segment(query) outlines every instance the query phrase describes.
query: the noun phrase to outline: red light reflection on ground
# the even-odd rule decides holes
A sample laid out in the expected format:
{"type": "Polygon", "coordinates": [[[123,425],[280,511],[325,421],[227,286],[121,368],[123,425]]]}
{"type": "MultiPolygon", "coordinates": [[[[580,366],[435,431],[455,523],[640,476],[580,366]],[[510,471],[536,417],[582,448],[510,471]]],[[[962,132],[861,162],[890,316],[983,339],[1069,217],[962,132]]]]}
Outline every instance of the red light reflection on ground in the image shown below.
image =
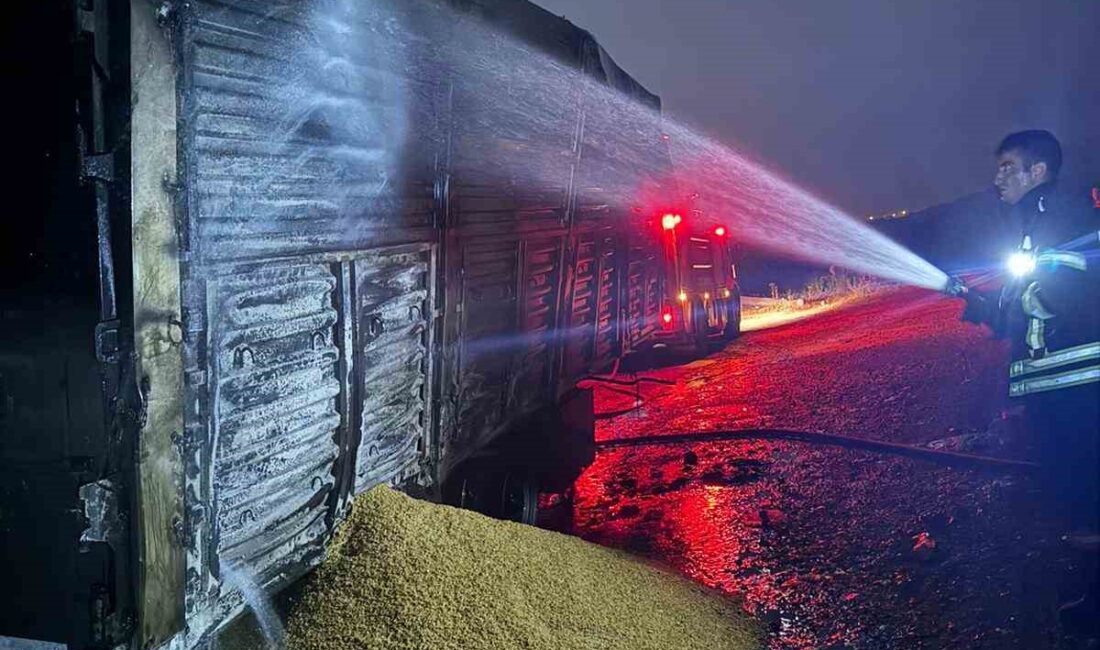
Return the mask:
{"type": "Polygon", "coordinates": [[[777,589],[776,576],[767,571],[758,571],[752,559],[759,554],[763,525],[760,510],[776,499],[775,485],[761,479],[763,470],[768,466],[773,444],[740,441],[717,446],[713,444],[605,450],[575,484],[575,524],[585,538],[610,546],[627,549],[667,563],[698,582],[744,598],[747,610],[778,606],[781,592],[777,589]]]}
{"type": "MultiPolygon", "coordinates": [[[[994,503],[989,482],[983,476],[876,454],[768,440],[735,440],[603,449],[574,485],[573,532],[591,541],[639,554],[735,597],[769,628],[769,647],[787,650],[852,645],[863,647],[915,647],[908,642],[932,634],[950,642],[941,647],[974,647],[955,625],[956,614],[943,604],[957,592],[955,575],[910,563],[911,536],[963,512],[974,513],[958,534],[986,540],[1000,525],[1012,530],[1015,505],[994,503]]],[[[1003,346],[957,321],[959,305],[927,293],[909,290],[881,296],[781,328],[753,333],[712,357],[644,373],[676,384],[641,383],[633,387],[596,382],[596,412],[630,412],[598,423],[596,438],[601,441],[688,432],[776,428],[829,432],[918,444],[985,425],[1003,405],[1003,375],[990,371],[1004,361],[1003,346]]],[[[994,554],[976,556],[967,594],[974,612],[991,606],[983,600],[1000,568],[994,554]]],[[[1011,545],[998,551],[1003,556],[1016,552],[1011,545]]],[[[954,534],[952,529],[934,531],[939,537],[954,534]]],[[[958,541],[953,554],[970,542],[958,541]]]]}

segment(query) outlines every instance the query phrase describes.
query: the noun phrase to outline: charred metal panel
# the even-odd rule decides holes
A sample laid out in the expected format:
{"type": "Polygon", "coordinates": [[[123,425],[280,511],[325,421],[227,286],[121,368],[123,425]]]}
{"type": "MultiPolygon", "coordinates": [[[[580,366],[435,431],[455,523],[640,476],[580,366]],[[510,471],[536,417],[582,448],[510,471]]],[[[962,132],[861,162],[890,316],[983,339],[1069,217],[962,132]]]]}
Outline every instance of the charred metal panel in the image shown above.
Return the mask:
{"type": "Polygon", "coordinates": [[[453,270],[454,281],[462,290],[449,306],[459,322],[457,329],[448,332],[448,375],[452,380],[444,395],[441,435],[445,452],[442,473],[465,458],[477,453],[508,427],[534,411],[553,402],[554,369],[559,355],[560,338],[556,328],[560,306],[563,237],[553,231],[520,238],[479,238],[462,241],[462,257],[453,270]]]}
{"type": "Polygon", "coordinates": [[[594,369],[608,364],[619,351],[619,291],[621,270],[619,266],[626,258],[625,252],[620,250],[621,240],[616,235],[616,229],[610,225],[597,228],[586,227],[576,234],[576,256],[574,261],[570,316],[566,332],[565,353],[565,379],[574,381],[594,369]]]}
{"type": "Polygon", "coordinates": [[[574,156],[578,105],[575,97],[562,97],[559,90],[570,83],[570,72],[558,62],[526,52],[506,40],[491,37],[465,59],[455,62],[462,82],[456,85],[453,99],[455,113],[462,117],[454,122],[452,167],[456,176],[470,189],[458,191],[462,201],[460,224],[468,224],[494,220],[513,221],[517,210],[529,216],[542,215],[560,217],[565,207],[574,156]],[[518,57],[522,60],[524,73],[519,75],[499,62],[518,57]],[[493,202],[494,194],[504,200],[504,204],[493,202]]]}
{"type": "MultiPolygon", "coordinates": [[[[338,314],[334,299],[336,280],[331,264],[302,261],[239,267],[207,283],[209,311],[213,316],[210,351],[213,403],[212,432],[205,478],[207,501],[200,504],[210,517],[204,533],[211,550],[206,571],[221,578],[223,565],[249,574],[259,584],[280,583],[303,572],[321,553],[327,526],[328,495],[334,485],[333,466],[337,456],[336,433],[341,424],[335,401],[341,389],[337,374],[339,351],[334,342],[338,314]]],[[[233,584],[210,591],[209,575],[192,576],[191,627],[199,632],[225,617],[241,603],[233,584]]]]}
{"type": "Polygon", "coordinates": [[[350,494],[380,482],[426,477],[422,461],[431,449],[432,364],[426,352],[433,345],[435,257],[438,248],[440,151],[446,147],[440,117],[446,106],[445,84],[432,72],[430,43],[422,35],[446,33],[435,3],[337,3],[278,0],[200,0],[176,5],[184,178],[186,270],[187,429],[180,441],[188,463],[186,519],[179,534],[189,549],[187,583],[188,644],[194,644],[242,608],[236,576],[274,590],[316,564],[350,494]]]}
{"type": "Polygon", "coordinates": [[[460,180],[454,199],[454,206],[460,225],[492,225],[499,233],[501,226],[508,231],[543,229],[558,229],[565,200],[565,190],[549,188],[542,191],[521,188],[510,184],[501,185],[488,182],[479,184],[469,182],[469,175],[460,180]],[[522,220],[517,220],[517,216],[521,216],[522,220]]]}
{"type": "MultiPolygon", "coordinates": [[[[280,0],[198,0],[176,4],[180,101],[184,260],[186,428],[180,442],[187,464],[186,516],[178,534],[188,550],[186,600],[190,646],[242,608],[235,577],[244,574],[266,589],[279,588],[317,562],[351,495],[382,481],[428,480],[445,465],[483,450],[487,443],[559,397],[563,326],[570,326],[575,301],[570,278],[578,187],[593,188],[592,221],[609,218],[609,180],[623,179],[622,170],[593,170],[578,184],[584,133],[580,84],[574,96],[561,96],[544,79],[569,79],[586,34],[539,11],[531,34],[551,23],[577,40],[556,44],[557,60],[531,57],[534,73],[516,76],[506,64],[517,46],[506,38],[479,39],[477,56],[454,56],[453,36],[469,2],[328,2],[280,0]],[[436,390],[436,368],[445,369],[445,389],[436,390]]],[[[623,254],[605,230],[627,222],[589,224],[583,287],[585,346],[564,386],[613,353],[623,254]]],[[[613,154],[623,144],[607,114],[596,156],[613,154]]],[[[522,13],[524,2],[491,0],[493,21],[522,13]]]]}
{"type": "Polygon", "coordinates": [[[661,262],[650,248],[642,247],[631,247],[631,260],[628,265],[624,299],[626,303],[625,312],[627,320],[624,345],[628,347],[632,347],[645,340],[656,330],[660,308],[660,285],[659,266],[661,262]]]}
{"type": "Polygon", "coordinates": [[[191,532],[203,545],[189,580],[188,621],[195,639],[232,616],[243,605],[232,576],[244,576],[271,589],[283,586],[317,563],[342,509],[346,481],[340,472],[354,472],[351,489],[359,492],[379,483],[424,478],[431,434],[431,367],[427,352],[432,347],[434,267],[434,247],[424,244],[214,269],[205,283],[209,321],[210,431],[206,461],[197,465],[204,474],[190,503],[191,512],[204,513],[191,532]]]}
{"type": "Polygon", "coordinates": [[[598,268],[598,243],[594,232],[587,230],[577,234],[575,242],[575,256],[572,269],[573,277],[569,318],[566,333],[564,368],[567,379],[583,375],[592,364],[595,351],[594,347],[595,327],[597,312],[597,295],[599,291],[597,278],[598,268]]]}
{"type": "Polygon", "coordinates": [[[505,418],[512,372],[511,353],[516,347],[517,315],[517,291],[519,280],[518,249],[515,240],[466,242],[463,250],[462,283],[462,346],[459,372],[457,430],[452,433],[458,444],[472,443],[495,429],[505,418]]]}
{"type": "Polygon", "coordinates": [[[599,367],[607,365],[619,351],[619,319],[618,308],[620,300],[619,291],[620,263],[626,257],[620,247],[621,240],[617,237],[614,230],[607,229],[597,233],[598,259],[595,264],[595,278],[596,288],[595,303],[594,366],[599,367]]]}
{"type": "Polygon", "coordinates": [[[454,85],[450,167],[454,178],[455,226],[464,227],[463,238],[477,234],[500,234],[502,226],[506,231],[529,232],[559,229],[565,216],[575,154],[578,107],[575,97],[560,97],[548,79],[569,83],[568,71],[557,62],[522,51],[504,39],[492,39],[478,44],[478,50],[466,59],[455,62],[459,82],[454,85]],[[526,73],[517,75],[499,62],[521,56],[526,73]],[[493,226],[494,230],[476,229],[480,226],[493,226]]]}
{"type": "Polygon", "coordinates": [[[420,473],[429,447],[428,437],[431,430],[431,392],[429,352],[432,348],[434,262],[431,248],[424,247],[419,250],[400,252],[386,251],[355,260],[355,313],[357,394],[361,396],[359,411],[359,438],[355,476],[355,489],[358,493],[383,481],[396,481],[420,473]]]}
{"type": "Polygon", "coordinates": [[[550,391],[551,374],[555,358],[556,338],[555,326],[557,317],[562,240],[559,236],[524,241],[523,264],[524,262],[521,335],[522,347],[518,350],[516,372],[512,383],[510,399],[513,409],[519,412],[527,412],[554,399],[550,391]]]}
{"type": "Polygon", "coordinates": [[[509,387],[513,374],[513,356],[517,348],[518,302],[521,263],[517,241],[511,238],[460,239],[456,231],[448,243],[451,248],[445,280],[448,286],[445,319],[448,324],[444,333],[444,374],[440,422],[441,477],[493,437],[506,422],[509,387]]]}
{"type": "Polygon", "coordinates": [[[433,164],[439,145],[436,81],[417,75],[421,58],[410,53],[411,44],[386,22],[403,20],[396,7],[383,10],[364,3],[266,2],[235,0],[231,2],[193,2],[187,19],[185,64],[190,81],[187,97],[191,144],[191,213],[195,237],[204,243],[196,253],[207,262],[373,247],[393,238],[395,225],[425,238],[433,223],[433,164]],[[371,38],[353,38],[348,35],[365,33],[371,38]]]}

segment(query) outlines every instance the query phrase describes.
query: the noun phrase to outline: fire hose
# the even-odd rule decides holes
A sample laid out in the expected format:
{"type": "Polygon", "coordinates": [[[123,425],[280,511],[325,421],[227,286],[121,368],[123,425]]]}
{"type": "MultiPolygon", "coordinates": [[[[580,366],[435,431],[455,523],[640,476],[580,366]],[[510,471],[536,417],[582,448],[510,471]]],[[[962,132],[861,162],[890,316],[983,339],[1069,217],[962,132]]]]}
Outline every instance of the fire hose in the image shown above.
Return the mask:
{"type": "MultiPolygon", "coordinates": [[[[596,442],[597,449],[631,446],[642,446],[719,440],[758,439],[775,439],[790,440],[811,444],[823,444],[912,457],[953,464],[972,464],[1021,469],[1036,469],[1038,464],[1027,461],[1018,461],[993,457],[931,449],[909,445],[870,440],[848,436],[803,431],[747,429],[736,431],[721,431],[649,436],[620,440],[596,442]]],[[[641,394],[609,386],[599,386],[609,391],[635,398],[637,403],[626,408],[596,413],[595,420],[609,420],[638,410],[645,404],[641,394]]]]}
{"type": "Polygon", "coordinates": [[[812,444],[819,444],[891,454],[952,465],[956,465],[1031,471],[1040,467],[1034,462],[931,449],[910,445],[870,440],[842,435],[779,429],[747,429],[646,436],[616,440],[606,440],[595,443],[597,450],[643,446],[670,445],[698,442],[741,440],[786,440],[812,444]]]}
{"type": "Polygon", "coordinates": [[[589,375],[579,381],[592,381],[606,383],[623,386],[635,386],[641,383],[650,383],[662,385],[676,385],[675,381],[643,376],[630,379],[620,379],[610,376],[589,375]]]}

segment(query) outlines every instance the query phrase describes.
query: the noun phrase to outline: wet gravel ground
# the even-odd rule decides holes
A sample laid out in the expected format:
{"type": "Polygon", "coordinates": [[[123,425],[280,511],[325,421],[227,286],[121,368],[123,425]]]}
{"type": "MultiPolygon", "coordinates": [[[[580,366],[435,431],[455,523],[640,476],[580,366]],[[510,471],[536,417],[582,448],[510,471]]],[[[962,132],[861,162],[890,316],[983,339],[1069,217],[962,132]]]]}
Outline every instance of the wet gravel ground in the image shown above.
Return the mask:
{"type": "MultiPolygon", "coordinates": [[[[1096,578],[1096,557],[1073,550],[1060,537],[1067,531],[1032,473],[999,468],[961,467],[881,453],[799,442],[765,439],[680,443],[604,449],[576,483],[572,497],[572,532],[590,540],[635,552],[678,569],[699,582],[733,595],[769,628],[772,648],[1098,648],[1080,628],[1059,624],[1058,606],[1083,594],[1085,581],[1096,578]]],[[[871,298],[851,307],[774,330],[753,332],[707,359],[644,374],[677,382],[672,386],[640,384],[641,408],[598,425],[597,440],[736,429],[785,428],[915,444],[983,430],[991,420],[1012,421],[1001,368],[1007,351],[979,328],[957,322],[961,304],[915,290],[900,290],[871,298]]],[[[636,405],[635,397],[598,388],[597,410],[610,412],[636,405]]],[[[1021,433],[997,454],[1027,456],[1021,433]]]]}

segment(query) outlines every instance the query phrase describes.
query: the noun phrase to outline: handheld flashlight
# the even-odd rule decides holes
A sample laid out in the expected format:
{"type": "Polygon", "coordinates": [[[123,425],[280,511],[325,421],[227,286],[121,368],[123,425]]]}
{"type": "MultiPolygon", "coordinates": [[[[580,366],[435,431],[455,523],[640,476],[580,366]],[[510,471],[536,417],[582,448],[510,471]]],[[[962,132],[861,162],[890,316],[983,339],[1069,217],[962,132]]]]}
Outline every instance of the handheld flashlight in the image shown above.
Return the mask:
{"type": "Polygon", "coordinates": [[[1036,266],[1036,262],[1034,254],[1029,251],[1023,250],[1012,254],[1008,259],[1007,266],[1010,273],[1017,277],[1023,277],[1028,275],[1034,271],[1036,266]]]}

